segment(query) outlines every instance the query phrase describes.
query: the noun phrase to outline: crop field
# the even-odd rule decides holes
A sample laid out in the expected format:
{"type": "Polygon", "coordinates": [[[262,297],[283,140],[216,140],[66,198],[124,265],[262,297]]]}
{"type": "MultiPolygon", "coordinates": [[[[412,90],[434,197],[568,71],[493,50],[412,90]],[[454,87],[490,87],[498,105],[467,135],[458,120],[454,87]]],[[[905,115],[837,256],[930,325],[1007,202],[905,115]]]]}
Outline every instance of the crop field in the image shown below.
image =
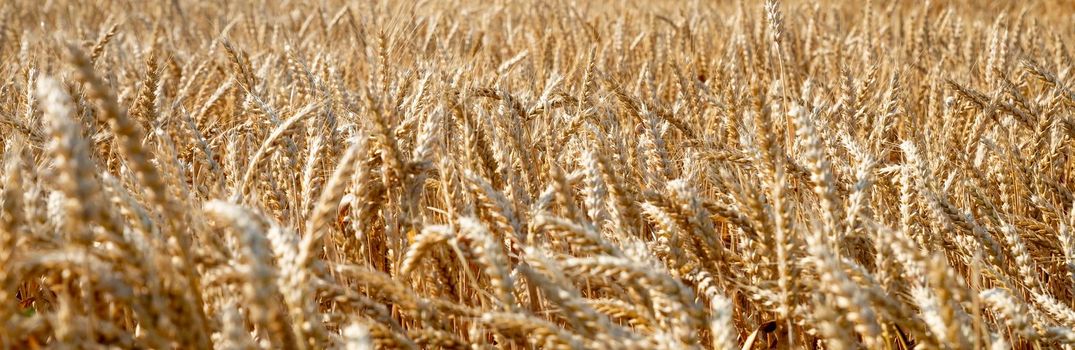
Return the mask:
{"type": "Polygon", "coordinates": [[[254,1],[0,0],[0,349],[1049,349],[1075,346],[1075,1],[613,0],[254,1]]]}

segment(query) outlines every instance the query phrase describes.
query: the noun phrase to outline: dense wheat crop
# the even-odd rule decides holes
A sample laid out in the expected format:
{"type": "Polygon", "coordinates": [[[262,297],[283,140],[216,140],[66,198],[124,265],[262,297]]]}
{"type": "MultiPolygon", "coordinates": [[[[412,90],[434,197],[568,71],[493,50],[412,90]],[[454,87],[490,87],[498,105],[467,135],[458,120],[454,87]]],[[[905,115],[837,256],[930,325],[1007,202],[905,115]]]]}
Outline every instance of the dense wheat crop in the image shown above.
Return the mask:
{"type": "Polygon", "coordinates": [[[0,348],[565,349],[908,349],[1055,348],[1075,345],[1075,84],[1072,55],[1075,14],[1072,2],[890,1],[495,1],[94,1],[6,0],[0,11],[0,348]]]}

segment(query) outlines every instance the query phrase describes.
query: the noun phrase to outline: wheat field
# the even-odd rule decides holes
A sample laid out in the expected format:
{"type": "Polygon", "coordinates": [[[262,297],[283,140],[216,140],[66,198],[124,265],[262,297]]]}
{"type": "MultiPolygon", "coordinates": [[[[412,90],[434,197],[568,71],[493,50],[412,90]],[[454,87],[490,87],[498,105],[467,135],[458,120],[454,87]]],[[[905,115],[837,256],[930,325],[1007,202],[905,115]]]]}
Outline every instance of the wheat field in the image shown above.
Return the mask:
{"type": "Polygon", "coordinates": [[[0,349],[97,349],[1038,349],[1075,347],[1075,83],[1072,76],[1075,4],[1070,1],[565,1],[341,1],[102,1],[7,0],[0,10],[0,349]]]}

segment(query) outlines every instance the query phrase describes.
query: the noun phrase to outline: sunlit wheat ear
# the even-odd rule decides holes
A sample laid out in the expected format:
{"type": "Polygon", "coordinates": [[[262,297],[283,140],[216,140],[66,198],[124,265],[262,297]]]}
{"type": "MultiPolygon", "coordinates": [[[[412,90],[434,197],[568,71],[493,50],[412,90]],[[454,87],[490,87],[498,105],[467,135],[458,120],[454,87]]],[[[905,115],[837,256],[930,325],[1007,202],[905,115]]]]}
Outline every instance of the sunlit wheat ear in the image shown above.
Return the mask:
{"type": "Polygon", "coordinates": [[[520,314],[493,312],[481,315],[481,322],[490,326],[499,331],[522,339],[535,346],[552,349],[584,349],[588,347],[583,339],[549,322],[520,314]]]}
{"type": "Polygon", "coordinates": [[[510,311],[516,309],[515,296],[511,287],[513,285],[507,258],[504,254],[503,246],[484,224],[477,220],[472,218],[463,217],[458,220],[462,233],[473,241],[473,248],[495,291],[502,309],[510,311]]]}
{"type": "Polygon", "coordinates": [[[285,312],[274,299],[281,296],[276,280],[279,272],[272,264],[273,258],[269,242],[265,235],[262,224],[255,214],[237,205],[220,201],[206,203],[205,209],[206,214],[224,224],[230,225],[236,236],[235,240],[240,244],[244,262],[243,268],[246,274],[244,292],[249,303],[253,321],[276,343],[294,347],[297,341],[285,317],[285,312]]]}
{"type": "Polygon", "coordinates": [[[354,138],[354,143],[345,150],[336,168],[328,179],[312,210],[306,229],[307,240],[314,241],[320,240],[322,236],[326,234],[325,230],[329,229],[332,214],[336,214],[340,204],[346,193],[346,189],[355,171],[361,164],[363,156],[367,154],[368,138],[361,134],[354,138]]]}
{"type": "Polygon", "coordinates": [[[86,84],[88,96],[99,108],[98,120],[109,124],[113,133],[120,143],[120,149],[141,183],[148,189],[147,195],[149,200],[167,210],[171,210],[169,200],[166,196],[165,186],[156,167],[151,163],[152,155],[144,149],[142,143],[145,133],[141,126],[129,117],[124,109],[120,107],[114,94],[94,71],[91,58],[87,58],[78,47],[69,46],[68,51],[69,59],[76,69],[75,77],[86,84]]]}
{"type": "MultiPolygon", "coordinates": [[[[16,245],[20,234],[24,227],[25,217],[22,198],[24,185],[22,176],[23,168],[22,148],[15,146],[3,150],[4,163],[0,164],[4,172],[0,179],[0,228],[0,264],[9,265],[16,254],[16,245]]],[[[0,300],[13,297],[7,287],[13,284],[14,278],[10,272],[0,270],[0,295],[0,300]]],[[[9,305],[0,307],[0,318],[7,318],[15,309],[9,305]]],[[[6,333],[4,329],[0,334],[6,333]]]]}
{"type": "Polygon", "coordinates": [[[851,338],[852,334],[848,331],[844,324],[841,324],[838,314],[829,301],[820,298],[816,296],[813,302],[815,305],[812,309],[813,317],[817,331],[822,337],[822,341],[827,348],[838,349],[851,349],[855,347],[853,340],[851,338]]]}
{"type": "MultiPolygon", "coordinates": [[[[326,145],[326,138],[323,133],[316,133],[308,136],[307,146],[305,151],[306,155],[301,171],[300,184],[301,189],[298,195],[300,203],[298,204],[297,210],[303,213],[309,219],[308,214],[313,211],[314,201],[318,199],[318,193],[322,192],[322,188],[324,179],[320,169],[325,157],[328,153],[326,145]]],[[[307,130],[316,129],[316,126],[311,123],[306,123],[307,130]]]]}
{"type": "Polygon", "coordinates": [[[1065,266],[1072,283],[1075,283],[1075,230],[1075,203],[1073,203],[1071,208],[1069,211],[1069,216],[1066,221],[1061,223],[1058,235],[1065,260],[1065,266]]]}
{"type": "Polygon", "coordinates": [[[581,253],[590,253],[603,254],[615,256],[622,256],[623,254],[617,246],[603,238],[599,233],[588,227],[576,224],[564,219],[550,216],[545,214],[539,214],[534,217],[534,230],[550,230],[545,233],[551,235],[557,234],[562,235],[564,240],[572,245],[572,248],[581,253]]]}
{"type": "Polygon", "coordinates": [[[602,346],[621,347],[635,339],[623,339],[631,335],[618,328],[614,328],[607,318],[596,311],[583,298],[580,292],[572,286],[570,282],[555,263],[541,252],[534,249],[526,249],[526,255],[530,264],[521,268],[522,272],[527,279],[535,283],[551,304],[561,309],[564,316],[581,335],[593,339],[602,346]]]}
{"type": "Polygon", "coordinates": [[[721,298],[711,300],[710,307],[713,313],[712,318],[709,322],[709,330],[711,334],[714,349],[732,350],[737,348],[737,336],[733,322],[734,311],[733,306],[729,299],[721,298]]]}
{"type": "Polygon", "coordinates": [[[395,331],[382,324],[378,323],[367,322],[370,335],[374,349],[404,349],[409,350],[418,349],[414,341],[405,335],[395,331]]]}
{"type": "Polygon", "coordinates": [[[220,346],[235,349],[255,349],[256,346],[250,334],[246,329],[247,327],[235,305],[229,305],[221,311],[223,312],[222,322],[223,329],[219,336],[214,338],[214,342],[220,346]]]}
{"type": "Polygon", "coordinates": [[[868,302],[864,291],[848,279],[841,266],[832,259],[833,253],[822,243],[813,238],[808,238],[811,253],[817,265],[817,270],[820,275],[820,282],[828,289],[829,297],[834,298],[834,304],[844,313],[841,317],[845,317],[852,325],[854,330],[862,336],[865,344],[877,346],[880,340],[880,329],[875,312],[868,302]]]}
{"type": "Polygon", "coordinates": [[[565,273],[572,276],[587,277],[599,277],[607,279],[615,278],[625,281],[632,281],[633,287],[643,290],[651,290],[655,292],[651,307],[654,311],[662,325],[674,333],[676,338],[684,342],[688,332],[695,330],[703,324],[701,307],[696,303],[693,292],[680,282],[657,270],[646,268],[643,264],[626,259],[606,256],[599,256],[590,258],[572,258],[564,261],[563,266],[565,273]]]}
{"type": "Polygon", "coordinates": [[[341,330],[341,348],[348,350],[374,350],[374,345],[368,327],[360,323],[356,322],[348,325],[341,330]]]}
{"type": "Polygon", "coordinates": [[[320,321],[321,314],[317,309],[315,302],[315,290],[311,285],[324,268],[320,265],[320,261],[307,243],[312,238],[308,236],[300,243],[298,234],[290,230],[273,224],[266,233],[266,237],[269,241],[280,273],[277,283],[281,289],[281,293],[288,308],[288,314],[293,322],[293,331],[301,344],[314,348],[324,347],[328,339],[328,334],[320,321]]]}
{"type": "Polygon", "coordinates": [[[826,229],[842,236],[836,236],[837,242],[842,239],[843,215],[844,206],[840,197],[836,192],[833,174],[825,154],[826,150],[814,123],[818,116],[817,112],[798,110],[794,118],[797,130],[797,136],[806,142],[805,158],[810,172],[810,178],[814,183],[813,189],[818,198],[822,217],[826,229]]]}
{"type": "Polygon", "coordinates": [[[335,268],[335,272],[343,276],[352,277],[362,281],[371,296],[387,300],[415,318],[422,319],[435,316],[429,305],[416,294],[414,290],[405,285],[402,281],[399,281],[384,273],[367,268],[350,265],[342,265],[335,268]]]}
{"type": "Polygon", "coordinates": [[[1006,292],[1000,289],[992,289],[981,292],[980,296],[991,308],[997,312],[1008,326],[1023,337],[1027,337],[1031,339],[1037,338],[1039,334],[1031,327],[1030,320],[1026,319],[1029,312],[1025,306],[1013,298],[1006,292]]]}
{"type": "Polygon", "coordinates": [[[84,225],[91,225],[101,218],[100,188],[96,178],[96,170],[89,154],[89,145],[83,137],[81,128],[72,118],[72,101],[58,81],[48,78],[42,78],[38,80],[36,91],[42,106],[51,140],[48,148],[55,165],[55,179],[66,198],[64,202],[66,227],[64,231],[71,235],[68,239],[75,243],[87,245],[93,241],[92,232],[84,225]]]}
{"type": "Polygon", "coordinates": [[[304,118],[308,116],[317,106],[316,104],[310,104],[301,109],[289,118],[276,126],[266,139],[262,141],[261,146],[253,153],[240,181],[231,198],[237,200],[241,199],[246,193],[246,188],[251,181],[258,168],[260,162],[263,161],[274,145],[277,139],[284,135],[289,129],[304,118]]]}
{"type": "Polygon", "coordinates": [[[409,277],[415,270],[419,268],[423,259],[434,251],[436,247],[442,244],[446,244],[454,238],[448,227],[440,225],[430,225],[422,228],[421,233],[417,236],[409,247],[405,255],[399,271],[402,276],[409,277]]]}

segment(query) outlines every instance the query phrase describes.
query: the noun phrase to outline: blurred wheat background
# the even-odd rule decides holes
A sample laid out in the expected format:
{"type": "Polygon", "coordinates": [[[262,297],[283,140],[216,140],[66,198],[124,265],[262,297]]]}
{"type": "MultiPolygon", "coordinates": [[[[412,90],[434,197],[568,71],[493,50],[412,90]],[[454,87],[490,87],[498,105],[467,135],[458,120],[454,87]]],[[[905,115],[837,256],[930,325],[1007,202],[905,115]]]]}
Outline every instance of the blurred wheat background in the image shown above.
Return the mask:
{"type": "Polygon", "coordinates": [[[943,349],[1070,348],[1075,342],[1075,84],[1072,78],[1075,5],[1072,1],[468,1],[101,1],[7,0],[0,10],[0,348],[389,349],[943,349]]]}

